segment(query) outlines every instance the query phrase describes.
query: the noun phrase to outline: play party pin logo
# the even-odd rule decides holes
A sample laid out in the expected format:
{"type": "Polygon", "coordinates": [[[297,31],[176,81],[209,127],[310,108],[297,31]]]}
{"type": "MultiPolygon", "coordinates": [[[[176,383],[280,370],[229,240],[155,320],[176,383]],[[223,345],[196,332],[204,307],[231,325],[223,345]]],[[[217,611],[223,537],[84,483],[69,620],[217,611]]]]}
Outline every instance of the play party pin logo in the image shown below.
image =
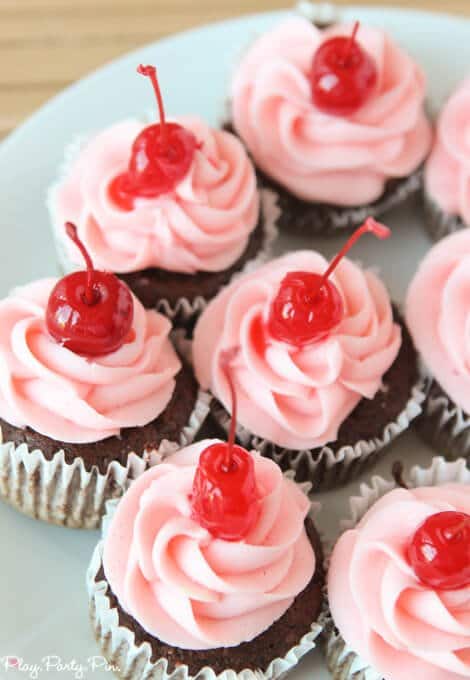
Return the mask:
{"type": "Polygon", "coordinates": [[[98,672],[119,673],[119,668],[109,664],[103,656],[92,656],[83,661],[75,659],[64,660],[59,655],[50,655],[42,657],[39,661],[33,662],[21,657],[13,655],[0,656],[0,677],[4,678],[6,673],[12,676],[10,678],[19,677],[27,678],[30,680],[37,680],[41,678],[47,678],[55,676],[77,680],[85,680],[98,672]]]}

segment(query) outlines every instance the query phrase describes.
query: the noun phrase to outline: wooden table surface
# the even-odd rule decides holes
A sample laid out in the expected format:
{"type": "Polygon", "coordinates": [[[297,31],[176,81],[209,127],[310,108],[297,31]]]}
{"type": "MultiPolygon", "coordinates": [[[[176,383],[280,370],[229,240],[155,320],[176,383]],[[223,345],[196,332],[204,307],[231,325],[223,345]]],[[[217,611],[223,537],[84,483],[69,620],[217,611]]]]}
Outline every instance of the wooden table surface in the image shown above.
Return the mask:
{"type": "MultiPolygon", "coordinates": [[[[46,100],[70,83],[93,69],[125,52],[169,34],[195,26],[241,14],[282,8],[290,5],[289,0],[0,0],[0,138],[5,135],[46,100]]],[[[470,17],[470,0],[378,0],[374,1],[357,0],[357,4],[392,5],[418,9],[443,10],[470,17]]],[[[338,5],[347,5],[347,0],[337,0],[338,5]]]]}

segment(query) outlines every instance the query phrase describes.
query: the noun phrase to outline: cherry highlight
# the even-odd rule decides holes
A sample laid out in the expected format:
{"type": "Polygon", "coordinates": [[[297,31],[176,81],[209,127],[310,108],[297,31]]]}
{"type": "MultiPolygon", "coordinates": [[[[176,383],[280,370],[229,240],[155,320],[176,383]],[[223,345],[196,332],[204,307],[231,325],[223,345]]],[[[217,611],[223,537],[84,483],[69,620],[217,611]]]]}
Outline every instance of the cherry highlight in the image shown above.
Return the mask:
{"type": "Polygon", "coordinates": [[[192,518],[214,536],[229,541],[238,541],[243,539],[253,527],[259,515],[259,503],[254,460],[253,456],[243,448],[235,444],[237,413],[237,396],[231,371],[230,365],[238,352],[238,347],[220,353],[220,366],[228,382],[231,396],[231,423],[228,442],[215,442],[202,451],[194,477],[191,496],[192,518]]]}
{"type": "Polygon", "coordinates": [[[47,329],[52,338],[61,345],[79,355],[90,357],[106,355],[119,349],[131,336],[134,307],[132,295],[126,284],[111,273],[95,270],[90,254],[78,235],[76,226],[68,221],[65,225],[66,233],[82,254],[86,265],[86,270],[76,271],[64,277],[57,282],[49,296],[45,318],[47,329]]]}
{"type": "Polygon", "coordinates": [[[330,38],[321,43],[314,53],[309,77],[311,88],[312,101],[318,110],[329,115],[347,117],[356,113],[365,104],[375,91],[378,80],[378,71],[376,63],[369,53],[361,46],[357,39],[360,23],[356,20],[351,35],[338,35],[330,38]]]}
{"type": "Polygon", "coordinates": [[[340,262],[357,241],[366,233],[371,233],[380,239],[388,238],[391,232],[386,226],[369,217],[356,231],[330,263],[323,275],[306,271],[293,271],[286,274],[272,303],[267,323],[267,331],[274,339],[300,347],[323,339],[338,326],[344,317],[344,306],[342,298],[337,288],[329,279],[340,262]]]}

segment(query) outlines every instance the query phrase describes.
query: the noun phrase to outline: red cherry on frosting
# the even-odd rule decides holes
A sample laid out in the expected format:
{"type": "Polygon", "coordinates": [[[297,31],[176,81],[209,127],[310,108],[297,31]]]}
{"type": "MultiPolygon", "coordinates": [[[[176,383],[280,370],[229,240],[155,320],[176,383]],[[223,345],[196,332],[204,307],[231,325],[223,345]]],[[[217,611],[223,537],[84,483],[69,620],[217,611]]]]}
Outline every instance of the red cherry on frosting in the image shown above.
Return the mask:
{"type": "Polygon", "coordinates": [[[408,549],[408,557],[415,574],[424,585],[438,590],[455,590],[470,586],[470,515],[461,512],[445,511],[429,516],[415,533],[408,549]]]}
{"type": "Polygon", "coordinates": [[[323,275],[304,271],[289,272],[282,281],[278,292],[271,306],[267,327],[269,334],[275,339],[299,347],[321,340],[339,325],[344,315],[343,301],[337,288],[328,278],[341,260],[363,234],[369,232],[381,239],[389,238],[391,231],[370,217],[354,233],[332,261],[323,275]]]}
{"type": "Polygon", "coordinates": [[[191,499],[193,518],[215,537],[229,541],[238,541],[243,539],[254,525],[259,515],[259,505],[253,458],[251,454],[240,446],[234,445],[237,412],[236,403],[236,394],[229,366],[238,350],[229,350],[221,356],[222,366],[231,391],[232,409],[232,417],[228,443],[219,443],[211,445],[201,453],[193,484],[191,499]]]}
{"type": "Polygon", "coordinates": [[[166,122],[162,97],[155,67],[139,65],[137,72],[150,78],[155,92],[159,112],[160,122],[147,127],[135,138],[127,171],[117,176],[111,183],[109,189],[112,198],[123,210],[131,210],[137,197],[152,198],[170,192],[187,174],[191,166],[198,143],[194,134],[179,124],[166,122]]]}
{"type": "Polygon", "coordinates": [[[133,318],[133,299],[128,287],[113,274],[95,270],[86,248],[78,237],[75,225],[68,222],[65,226],[67,234],[80,250],[86,262],[87,270],[72,273],[59,280],[50,295],[46,312],[46,322],[49,333],[56,341],[75,353],[86,356],[98,356],[110,353],[118,349],[124,344],[131,329],[133,318]]]}
{"type": "Polygon", "coordinates": [[[333,37],[323,42],[314,55],[310,76],[313,102],[319,110],[330,115],[343,116],[350,116],[360,109],[364,105],[376,88],[378,77],[376,64],[369,54],[358,44],[356,38],[360,23],[356,21],[351,37],[339,36],[333,37]]]}

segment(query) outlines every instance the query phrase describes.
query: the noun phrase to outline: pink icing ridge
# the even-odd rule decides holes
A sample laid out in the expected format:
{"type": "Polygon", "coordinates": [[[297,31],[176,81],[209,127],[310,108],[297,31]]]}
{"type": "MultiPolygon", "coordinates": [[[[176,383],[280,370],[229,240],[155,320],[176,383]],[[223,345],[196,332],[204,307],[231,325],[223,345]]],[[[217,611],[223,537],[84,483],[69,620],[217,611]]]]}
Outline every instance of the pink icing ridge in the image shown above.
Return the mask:
{"type": "Polygon", "coordinates": [[[387,179],[408,176],[422,163],[431,145],[431,128],[424,112],[425,81],[421,70],[382,30],[365,26],[359,27],[358,40],[374,59],[378,69],[378,92],[353,116],[346,118],[327,115],[316,109],[312,101],[309,74],[314,53],[322,41],[334,35],[351,35],[353,25],[344,25],[321,31],[304,18],[293,18],[284,22],[255,42],[238,67],[232,86],[232,112],[235,128],[245,142],[257,165],[291,192],[304,200],[325,202],[340,205],[359,205],[377,200],[383,193],[387,179]]]}
{"type": "MultiPolygon", "coordinates": [[[[240,141],[230,133],[211,129],[198,118],[186,117],[177,121],[193,132],[201,146],[195,153],[194,161],[187,175],[172,192],[153,199],[138,199],[133,210],[128,212],[119,209],[110,198],[108,188],[112,178],[126,170],[133,141],[145,125],[135,120],[121,122],[100,133],[86,144],[65,177],[56,188],[53,197],[54,220],[60,225],[67,219],[77,223],[79,235],[89,250],[97,267],[121,273],[156,267],[172,271],[188,273],[221,271],[231,266],[242,254],[259,219],[260,202],[254,169],[240,141]]],[[[63,245],[73,262],[78,264],[82,261],[77,250],[63,235],[63,245]]]]}
{"type": "Polygon", "coordinates": [[[432,248],[422,262],[408,290],[406,308],[406,319],[416,346],[429,369],[443,388],[457,405],[464,409],[466,413],[470,412],[470,229],[465,229],[443,239],[432,248]]]}
{"type": "Polygon", "coordinates": [[[468,488],[458,484],[449,484],[438,487],[424,487],[411,490],[397,489],[385,495],[370,509],[356,528],[343,534],[334,548],[329,571],[328,590],[331,611],[336,625],[349,646],[366,662],[388,680],[462,680],[470,677],[470,587],[457,591],[435,591],[419,582],[406,558],[406,549],[417,528],[427,517],[438,512],[452,510],[470,513],[470,494],[468,488]]]}
{"type": "Polygon", "coordinates": [[[175,385],[174,378],[181,368],[181,364],[168,338],[172,326],[166,318],[154,311],[146,311],[135,297],[133,328],[136,337],[113,353],[91,360],[75,354],[52,339],[47,330],[44,317],[49,295],[57,280],[51,278],[37,281],[17,289],[0,302],[0,417],[14,426],[31,428],[58,441],[80,443],[95,442],[120,433],[121,428],[143,426],[156,418],[164,411],[172,396],[175,385]]]}
{"type": "Polygon", "coordinates": [[[425,178],[426,190],[430,197],[447,213],[458,216],[468,225],[470,225],[470,77],[457,89],[443,110],[439,119],[435,144],[426,167],[425,178]]]}
{"type": "Polygon", "coordinates": [[[401,343],[401,329],[394,321],[390,301],[384,285],[373,273],[364,270],[345,258],[331,277],[343,297],[346,313],[339,327],[325,340],[305,346],[299,349],[265,336],[260,342],[258,329],[266,323],[272,302],[286,273],[295,269],[323,274],[328,262],[314,251],[298,251],[286,255],[268,263],[255,272],[241,277],[225,289],[210,303],[199,319],[194,332],[193,355],[196,375],[201,385],[209,389],[230,411],[230,395],[220,360],[221,350],[239,346],[240,352],[232,364],[232,374],[238,395],[238,421],[251,432],[278,445],[292,449],[311,449],[336,439],[339,427],[363,397],[372,399],[381,386],[383,376],[397,356],[401,343]]]}
{"type": "Polygon", "coordinates": [[[310,507],[308,499],[295,483],[285,478],[276,464],[257,455],[255,459],[255,471],[260,498],[260,517],[244,541],[230,542],[215,538],[191,518],[190,493],[200,453],[216,439],[196,443],[169,458],[168,462],[150,469],[137,480],[119,503],[105,540],[103,563],[106,578],[124,610],[136,619],[149,634],[170,645],[190,649],[203,649],[236,646],[259,635],[281,617],[311,580],[315,570],[315,556],[303,525],[310,507]]]}

